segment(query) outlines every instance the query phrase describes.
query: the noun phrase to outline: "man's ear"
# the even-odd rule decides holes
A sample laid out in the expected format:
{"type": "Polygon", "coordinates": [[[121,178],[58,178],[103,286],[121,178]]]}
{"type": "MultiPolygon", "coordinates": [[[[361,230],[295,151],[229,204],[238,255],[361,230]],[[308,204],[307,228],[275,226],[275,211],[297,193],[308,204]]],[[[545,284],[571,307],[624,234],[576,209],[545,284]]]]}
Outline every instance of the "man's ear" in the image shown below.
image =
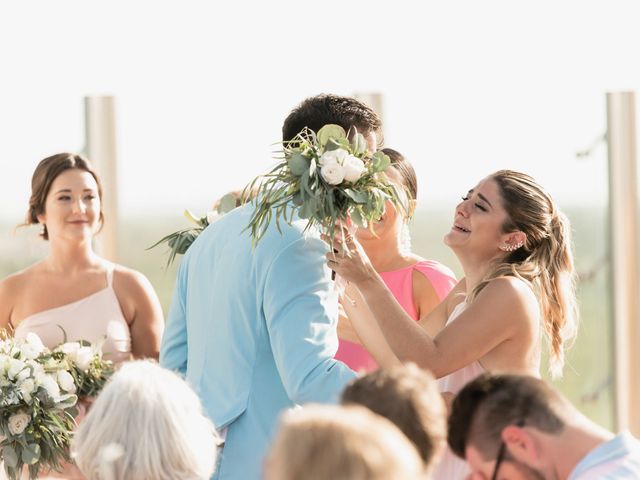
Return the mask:
{"type": "Polygon", "coordinates": [[[539,464],[541,453],[540,445],[532,435],[524,428],[513,425],[509,425],[503,429],[501,436],[509,453],[517,460],[525,464],[533,466],[539,464]]]}

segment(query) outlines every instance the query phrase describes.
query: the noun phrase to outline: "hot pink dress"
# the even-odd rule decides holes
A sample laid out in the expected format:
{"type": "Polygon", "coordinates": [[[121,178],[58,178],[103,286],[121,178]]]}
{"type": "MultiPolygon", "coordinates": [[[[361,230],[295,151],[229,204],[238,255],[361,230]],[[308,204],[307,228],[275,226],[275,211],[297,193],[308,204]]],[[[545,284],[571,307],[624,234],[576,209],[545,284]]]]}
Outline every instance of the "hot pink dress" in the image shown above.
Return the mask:
{"type": "Polygon", "coordinates": [[[107,271],[107,285],[104,289],[74,302],[47,310],[36,313],[22,320],[15,329],[14,334],[15,339],[23,339],[31,332],[36,333],[47,348],[54,348],[64,341],[63,329],[69,341],[87,340],[92,343],[103,342],[102,349],[105,359],[118,363],[129,360],[131,351],[131,339],[129,327],[112,286],[114,266],[110,265],[107,271]]]}
{"type": "MultiPolygon", "coordinates": [[[[413,270],[417,271],[424,275],[431,283],[441,302],[457,283],[453,273],[450,269],[436,261],[424,260],[407,267],[387,272],[380,272],[381,277],[398,302],[409,315],[415,320],[419,320],[413,297],[413,270]]],[[[361,372],[369,372],[377,369],[378,365],[364,347],[348,341],[340,339],[338,350],[334,358],[342,361],[352,369],[361,372]]]]}

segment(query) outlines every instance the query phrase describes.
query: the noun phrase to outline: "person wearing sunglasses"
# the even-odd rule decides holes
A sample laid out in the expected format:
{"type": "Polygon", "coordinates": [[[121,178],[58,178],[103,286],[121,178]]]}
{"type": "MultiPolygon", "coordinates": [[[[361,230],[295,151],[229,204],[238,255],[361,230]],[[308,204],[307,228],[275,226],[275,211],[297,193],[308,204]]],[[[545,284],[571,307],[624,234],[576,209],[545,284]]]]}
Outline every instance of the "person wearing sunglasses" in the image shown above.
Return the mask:
{"type": "Polygon", "coordinates": [[[553,480],[640,479],[640,441],[626,431],[616,435],[586,418],[561,394],[544,381],[532,376],[507,374],[499,375],[484,374],[467,384],[453,401],[449,420],[448,443],[454,453],[467,461],[472,471],[470,479],[515,480],[544,479],[553,480]]]}

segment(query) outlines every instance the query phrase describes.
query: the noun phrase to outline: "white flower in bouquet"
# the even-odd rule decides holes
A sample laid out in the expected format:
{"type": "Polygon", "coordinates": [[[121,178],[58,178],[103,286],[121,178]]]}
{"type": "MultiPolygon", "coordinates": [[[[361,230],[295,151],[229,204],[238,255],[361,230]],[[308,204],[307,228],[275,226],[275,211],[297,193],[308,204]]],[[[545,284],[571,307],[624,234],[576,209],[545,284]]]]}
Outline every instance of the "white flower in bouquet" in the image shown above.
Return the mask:
{"type": "Polygon", "coordinates": [[[27,334],[25,343],[21,347],[22,357],[25,359],[34,359],[41,355],[45,348],[39,336],[31,332],[27,334]]]}
{"type": "Polygon", "coordinates": [[[58,401],[61,395],[60,388],[56,380],[52,375],[48,374],[44,374],[39,380],[40,385],[45,389],[47,393],[54,401],[58,401]]]}
{"type": "Polygon", "coordinates": [[[59,370],[57,373],[57,382],[61,389],[69,393],[76,393],[76,387],[74,379],[72,375],[68,371],[64,370],[59,370]]]}
{"type": "Polygon", "coordinates": [[[79,342],[66,342],[55,349],[61,351],[75,361],[75,356],[76,358],[77,353],[81,346],[79,342]]]}
{"type": "Polygon", "coordinates": [[[22,381],[18,386],[18,388],[24,401],[31,404],[32,395],[36,389],[36,384],[34,378],[27,378],[22,381]]]}
{"type": "Polygon", "coordinates": [[[345,170],[343,166],[338,163],[329,163],[321,166],[321,173],[322,177],[328,184],[333,185],[338,185],[344,181],[345,175],[345,170]]]}
{"type": "Polygon", "coordinates": [[[0,353],[0,375],[5,375],[7,372],[9,368],[10,362],[10,358],[7,354],[0,353]]]}
{"type": "Polygon", "coordinates": [[[85,371],[89,368],[92,358],[97,354],[92,347],[84,346],[79,342],[67,342],[56,348],[56,351],[60,351],[64,353],[68,360],[77,366],[80,370],[85,371]]]}
{"type": "Polygon", "coordinates": [[[26,367],[25,362],[15,358],[11,358],[9,361],[9,366],[7,374],[10,380],[15,380],[19,373],[23,371],[26,367]]]}
{"type": "Polygon", "coordinates": [[[345,160],[349,155],[349,151],[339,148],[327,151],[323,153],[320,157],[318,161],[319,165],[323,166],[327,165],[336,164],[343,165],[345,160]]]}
{"type": "Polygon", "coordinates": [[[13,435],[20,435],[24,431],[31,421],[31,417],[27,414],[23,412],[19,412],[14,414],[9,417],[8,426],[9,431],[13,435]]]}
{"type": "Polygon", "coordinates": [[[357,182],[362,176],[365,173],[366,169],[364,162],[360,159],[352,155],[348,155],[343,161],[344,173],[345,171],[344,180],[353,183],[357,182]]]}
{"type": "Polygon", "coordinates": [[[90,347],[85,346],[81,346],[78,350],[76,355],[75,362],[79,369],[86,372],[89,368],[92,360],[97,353],[90,347]]]}

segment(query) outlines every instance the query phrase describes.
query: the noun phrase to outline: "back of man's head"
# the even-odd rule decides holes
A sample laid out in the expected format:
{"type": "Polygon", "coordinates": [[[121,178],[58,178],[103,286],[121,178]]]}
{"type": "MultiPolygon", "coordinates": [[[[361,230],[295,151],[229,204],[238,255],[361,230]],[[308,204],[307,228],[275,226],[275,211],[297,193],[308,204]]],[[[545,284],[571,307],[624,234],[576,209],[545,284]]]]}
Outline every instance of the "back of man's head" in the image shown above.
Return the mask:
{"type": "Polygon", "coordinates": [[[448,443],[453,452],[464,459],[467,447],[472,446],[486,459],[495,459],[502,442],[501,435],[504,428],[513,425],[532,427],[542,432],[554,435],[562,433],[567,419],[575,409],[566,399],[545,382],[537,378],[521,375],[495,375],[485,374],[468,383],[458,394],[453,402],[449,418],[448,433],[448,443]]]}
{"type": "Polygon", "coordinates": [[[370,132],[379,133],[382,123],[377,114],[369,107],[355,98],[328,94],[321,94],[316,96],[305,99],[301,104],[294,108],[285,120],[282,129],[283,141],[290,141],[306,127],[317,132],[322,127],[327,124],[338,124],[347,131],[353,126],[361,132],[370,132]]]}
{"type": "Polygon", "coordinates": [[[422,370],[413,364],[409,364],[385,370],[381,369],[368,374],[351,382],[342,393],[342,403],[363,405],[375,413],[390,420],[414,443],[428,469],[432,465],[445,445],[446,433],[446,409],[434,378],[429,372],[422,370]]]}

